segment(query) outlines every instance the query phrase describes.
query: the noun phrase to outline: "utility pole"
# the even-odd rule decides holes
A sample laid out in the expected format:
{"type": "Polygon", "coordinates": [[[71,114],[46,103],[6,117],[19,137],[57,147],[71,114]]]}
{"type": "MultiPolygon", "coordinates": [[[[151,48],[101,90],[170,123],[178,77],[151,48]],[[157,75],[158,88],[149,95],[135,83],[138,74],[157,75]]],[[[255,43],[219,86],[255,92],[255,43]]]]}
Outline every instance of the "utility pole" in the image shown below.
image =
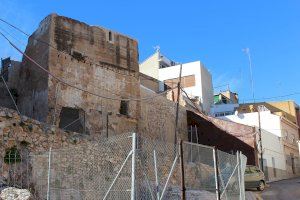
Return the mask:
{"type": "Polygon", "coordinates": [[[176,112],[175,130],[174,143],[175,147],[177,144],[178,128],[179,112],[179,102],[180,98],[181,84],[182,68],[182,64],[180,64],[179,80],[177,84],[177,97],[176,112]]]}
{"type": "Polygon", "coordinates": [[[259,129],[259,136],[260,150],[260,154],[261,160],[260,164],[261,166],[261,170],[264,171],[263,162],[263,152],[262,139],[261,124],[261,119],[260,110],[260,106],[257,106],[258,115],[259,129]]]}
{"type": "Polygon", "coordinates": [[[186,195],[185,180],[184,165],[183,149],[182,144],[183,146],[183,142],[184,141],[180,140],[179,145],[180,162],[181,174],[181,200],[186,200],[186,195]]]}

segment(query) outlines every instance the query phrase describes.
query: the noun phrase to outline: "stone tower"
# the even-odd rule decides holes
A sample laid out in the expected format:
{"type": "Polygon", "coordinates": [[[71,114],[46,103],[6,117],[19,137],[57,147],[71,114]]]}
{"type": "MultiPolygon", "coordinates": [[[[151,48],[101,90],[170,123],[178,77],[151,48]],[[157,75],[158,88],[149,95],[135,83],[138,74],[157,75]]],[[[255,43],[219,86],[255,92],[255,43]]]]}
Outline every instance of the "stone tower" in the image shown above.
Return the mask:
{"type": "Polygon", "coordinates": [[[90,26],[76,20],[54,14],[50,14],[40,24],[37,30],[30,36],[25,53],[32,58],[44,68],[57,77],[73,85],[105,97],[111,97],[118,100],[112,100],[93,95],[87,93],[66,85],[57,80],[39,68],[25,57],[23,57],[22,64],[22,68],[20,72],[19,89],[20,98],[18,100],[20,109],[22,113],[37,120],[53,124],[71,131],[94,134],[108,132],[122,132],[137,131],[137,124],[140,114],[140,106],[138,101],[122,101],[119,99],[130,98],[135,99],[140,97],[138,51],[138,45],[137,41],[127,36],[96,26],[90,26]]]}

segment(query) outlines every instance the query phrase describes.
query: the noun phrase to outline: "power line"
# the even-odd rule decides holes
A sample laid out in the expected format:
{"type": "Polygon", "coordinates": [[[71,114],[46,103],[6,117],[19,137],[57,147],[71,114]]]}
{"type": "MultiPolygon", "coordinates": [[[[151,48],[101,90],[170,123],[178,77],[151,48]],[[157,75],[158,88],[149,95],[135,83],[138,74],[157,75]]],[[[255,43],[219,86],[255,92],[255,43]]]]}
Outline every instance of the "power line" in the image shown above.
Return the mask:
{"type": "Polygon", "coordinates": [[[128,98],[116,98],[104,96],[100,95],[90,91],[77,86],[73,85],[58,77],[54,75],[54,74],[47,70],[39,64],[33,59],[25,53],[22,51],[13,43],[1,32],[0,31],[0,35],[1,35],[8,41],[10,45],[14,48],[25,57],[35,65],[42,70],[58,81],[68,86],[89,94],[92,95],[102,98],[111,100],[126,101],[139,101],[153,99],[174,89],[178,87],[175,87],[160,93],[157,95],[153,97],[141,98],[132,98],[134,99],[128,98]]]}
{"type": "MultiPolygon", "coordinates": [[[[51,44],[45,41],[41,40],[37,38],[31,38],[36,41],[47,45],[58,52],[60,56],[60,53],[64,54],[71,57],[73,56],[68,53],[63,51],[61,51],[56,48],[51,44]]],[[[20,32],[28,37],[30,37],[30,34],[27,33],[20,28],[19,28],[16,26],[1,18],[0,17],[0,21],[1,21],[13,28],[20,32]]],[[[119,73],[118,71],[112,70],[108,68],[105,69],[113,71],[115,71],[113,72],[119,74],[123,76],[127,76],[137,78],[134,76],[130,75],[130,72],[128,76],[126,73],[119,73]]],[[[150,78],[141,76],[138,77],[141,79],[148,80],[152,81],[154,79],[150,78]]],[[[94,64],[92,65],[103,67],[103,66],[96,63],[90,61],[89,64],[94,64]]],[[[104,65],[114,65],[112,64],[103,62],[99,62],[102,63],[104,65]]],[[[134,83],[135,82],[129,81],[124,80],[124,82],[130,83],[134,83]]],[[[78,62],[84,63],[86,63],[82,61],[80,61],[78,62]]],[[[81,37],[77,36],[79,37],[77,38],[83,38],[81,37]]],[[[75,37],[74,33],[73,36],[75,37]]],[[[17,38],[14,39],[18,40],[17,38]]],[[[62,29],[61,29],[59,30],[64,30],[62,29]]],[[[101,36],[100,34],[99,37],[101,36]]],[[[88,35],[87,33],[86,35],[88,35]]]]}
{"type": "MultiPolygon", "coordinates": [[[[61,51],[59,50],[50,43],[47,42],[43,40],[38,39],[33,37],[32,39],[38,42],[45,44],[58,52],[72,57],[73,56],[68,53],[63,51],[61,51]]],[[[1,21],[15,29],[28,37],[30,37],[30,34],[27,33],[21,29],[5,20],[1,18],[0,17],[0,21],[1,21]]],[[[128,74],[130,75],[124,74],[126,73],[121,73],[114,71],[114,72],[124,76],[128,76],[136,78],[135,76],[128,74]]],[[[91,62],[90,60],[89,64],[94,64],[94,65],[102,67],[102,65],[100,65],[97,63],[91,62]]],[[[112,64],[100,61],[101,64],[106,65],[110,65],[115,66],[112,64]]],[[[84,63],[86,62],[80,61],[78,62],[84,63]]]]}
{"type": "MultiPolygon", "coordinates": [[[[60,54],[61,53],[66,55],[72,57],[72,55],[66,52],[58,50],[58,49],[51,44],[43,40],[41,40],[37,38],[31,38],[34,40],[41,43],[45,44],[58,52],[59,52],[59,56],[60,54]]],[[[15,29],[28,37],[30,37],[30,34],[27,33],[21,29],[5,20],[0,18],[0,22],[1,21],[15,29]]],[[[118,71],[112,70],[108,68],[106,69],[113,71],[115,71],[113,72],[119,74],[123,76],[128,76],[136,78],[135,76],[129,74],[123,73],[119,73],[118,71]]],[[[91,62],[90,60],[89,64],[91,64],[102,67],[104,66],[97,64],[99,63],[91,62]]],[[[139,78],[141,78],[145,80],[152,80],[152,78],[144,77],[139,76],[139,78]]],[[[113,65],[113,64],[102,62],[100,62],[101,64],[106,65],[113,65]]],[[[134,83],[131,81],[124,81],[128,83],[134,83]]],[[[84,37],[77,36],[77,37],[82,39],[84,37]]],[[[14,38],[17,40],[18,40],[18,38],[11,36],[14,38]]],[[[86,62],[80,61],[77,62],[85,63],[86,62]]],[[[20,43],[23,45],[24,45],[24,43],[20,43]]],[[[74,33],[73,36],[75,37],[74,33]]],[[[64,29],[59,29],[62,30],[64,29]]],[[[100,34],[99,37],[101,36],[100,34]]],[[[10,33],[9,35],[11,35],[10,33]]],[[[86,35],[88,35],[87,33],[86,35]]],[[[125,69],[124,70],[125,72],[125,69]]]]}
{"type": "MultiPolygon", "coordinates": [[[[270,97],[266,97],[254,99],[257,101],[258,100],[264,100],[275,99],[287,97],[291,96],[300,95],[300,92],[295,92],[293,93],[282,95],[270,97]]],[[[253,100],[251,99],[247,99],[242,101],[248,101],[248,102],[253,100]]]]}
{"type": "Polygon", "coordinates": [[[16,40],[17,42],[26,47],[26,44],[18,38],[13,34],[4,29],[5,28],[0,27],[0,31],[1,30],[8,35],[16,40]]]}

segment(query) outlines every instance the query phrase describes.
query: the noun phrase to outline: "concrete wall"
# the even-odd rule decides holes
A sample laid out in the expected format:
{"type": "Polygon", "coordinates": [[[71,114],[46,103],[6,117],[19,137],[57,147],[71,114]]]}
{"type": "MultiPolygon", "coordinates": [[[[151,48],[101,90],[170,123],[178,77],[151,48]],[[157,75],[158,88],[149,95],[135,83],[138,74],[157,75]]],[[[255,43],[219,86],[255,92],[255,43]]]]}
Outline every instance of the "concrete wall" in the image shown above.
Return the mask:
{"type": "MultiPolygon", "coordinates": [[[[205,68],[200,61],[195,61],[197,62],[186,63],[182,65],[182,77],[186,76],[195,75],[195,86],[184,88],[187,93],[192,96],[197,96],[200,98],[201,106],[204,112],[209,113],[210,113],[210,108],[213,103],[213,97],[212,78],[209,72],[205,68]]],[[[165,68],[159,69],[159,80],[162,81],[170,79],[178,78],[179,76],[180,69],[180,65],[175,65],[177,66],[173,66],[165,68]]]]}
{"type": "MultiPolygon", "coordinates": [[[[265,130],[262,130],[262,140],[263,152],[264,166],[264,170],[267,180],[272,181],[278,180],[282,179],[287,178],[286,173],[286,165],[283,145],[281,139],[273,134],[265,130]],[[274,161],[274,166],[273,163],[272,158],[274,161]],[[276,171],[275,173],[273,172],[276,171]]],[[[259,144],[258,140],[258,136],[257,138],[257,142],[259,151],[260,152],[259,144]]],[[[258,154],[260,160],[260,153],[259,155],[258,154]]]]}
{"type": "Polygon", "coordinates": [[[213,116],[217,117],[217,115],[222,115],[220,114],[228,115],[228,113],[234,113],[235,111],[239,106],[239,104],[214,104],[211,108],[211,113],[209,113],[213,116]]]}
{"type": "Polygon", "coordinates": [[[249,108],[253,105],[263,105],[267,108],[273,113],[277,115],[282,116],[286,118],[292,122],[296,124],[297,124],[297,120],[296,105],[294,101],[282,101],[278,102],[264,102],[253,104],[254,103],[245,104],[241,104],[239,110],[239,112],[251,112],[251,108],[249,108]]]}
{"type": "Polygon", "coordinates": [[[208,70],[202,63],[200,63],[201,67],[201,79],[202,94],[200,97],[202,103],[203,111],[207,114],[211,113],[210,112],[210,109],[213,104],[213,91],[212,76],[208,70]]]}
{"type": "MultiPolygon", "coordinates": [[[[271,114],[271,112],[269,111],[263,111],[265,112],[261,112],[260,117],[261,124],[261,128],[269,132],[270,132],[279,137],[281,137],[281,133],[280,118],[279,116],[271,114]]],[[[218,117],[221,119],[232,121],[250,126],[254,126],[258,127],[259,126],[258,113],[256,112],[252,113],[247,113],[234,115],[230,115],[222,117],[218,117]]]]}
{"type": "Polygon", "coordinates": [[[159,58],[160,54],[161,53],[157,52],[156,53],[152,55],[140,64],[139,68],[141,73],[145,74],[156,79],[159,79],[159,58]]]}

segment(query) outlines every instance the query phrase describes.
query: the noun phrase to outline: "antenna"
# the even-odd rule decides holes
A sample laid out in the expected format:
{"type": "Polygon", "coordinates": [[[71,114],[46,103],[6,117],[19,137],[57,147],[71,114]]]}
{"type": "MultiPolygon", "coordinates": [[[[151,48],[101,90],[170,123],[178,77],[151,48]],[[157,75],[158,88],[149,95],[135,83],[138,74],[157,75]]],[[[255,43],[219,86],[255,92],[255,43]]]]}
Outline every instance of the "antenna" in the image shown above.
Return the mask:
{"type": "Polygon", "coordinates": [[[244,51],[248,57],[250,71],[251,85],[252,89],[252,93],[253,103],[255,102],[254,87],[253,73],[252,70],[252,62],[250,53],[250,49],[248,48],[242,49],[243,53],[244,51]]]}
{"type": "Polygon", "coordinates": [[[160,52],[160,47],[161,46],[157,45],[152,48],[154,48],[156,52],[160,52]]]}

